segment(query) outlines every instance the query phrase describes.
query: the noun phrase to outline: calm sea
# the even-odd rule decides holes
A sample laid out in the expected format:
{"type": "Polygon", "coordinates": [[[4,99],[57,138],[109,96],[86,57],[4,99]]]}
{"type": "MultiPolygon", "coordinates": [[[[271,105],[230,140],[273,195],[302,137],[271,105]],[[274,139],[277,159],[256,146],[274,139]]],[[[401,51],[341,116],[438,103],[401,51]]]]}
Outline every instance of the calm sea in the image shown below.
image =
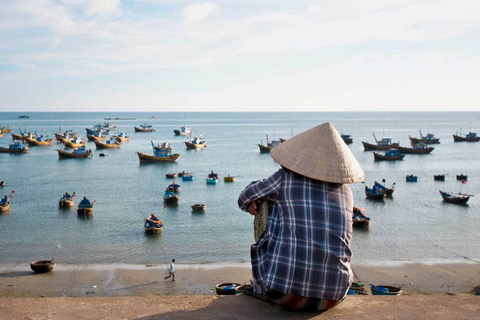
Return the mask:
{"type": "MultiPolygon", "coordinates": [[[[257,146],[268,134],[270,138],[287,138],[326,121],[332,122],[340,132],[353,135],[354,143],[349,146],[367,173],[366,185],[385,178],[388,183],[397,182],[394,197],[377,203],[365,199],[363,184],[352,185],[356,205],[365,208],[372,221],[369,230],[355,230],[352,244],[355,261],[440,259],[479,258],[478,233],[480,226],[480,198],[472,197],[467,207],[444,203],[439,194],[439,189],[480,195],[480,143],[453,143],[452,134],[461,129],[480,132],[480,113],[461,113],[64,113],[30,113],[31,119],[18,119],[19,113],[0,113],[0,126],[10,126],[16,134],[20,128],[52,136],[60,128],[71,129],[85,137],[85,128],[103,122],[105,118],[127,117],[136,119],[115,121],[119,130],[130,134],[130,140],[117,150],[100,151],[109,155],[101,159],[96,150],[92,158],[59,160],[56,150],[60,146],[34,147],[25,155],[0,154],[0,180],[6,181],[7,186],[0,190],[4,194],[15,190],[9,213],[0,215],[0,263],[14,263],[49,258],[56,249],[55,258],[63,263],[161,263],[175,257],[180,263],[198,263],[222,261],[249,261],[249,245],[253,242],[253,217],[238,209],[236,203],[239,193],[251,181],[267,177],[279,167],[268,154],[260,154],[257,146]],[[435,134],[442,141],[430,155],[409,155],[401,162],[374,162],[372,152],[364,152],[361,141],[373,141],[373,131],[379,139],[384,136],[408,146],[408,136],[418,136],[418,129],[435,134]],[[64,211],[58,209],[58,199],[66,190],[97,201],[92,220],[78,219],[75,209],[64,211]],[[176,163],[140,165],[135,151],[151,153],[150,141],[170,142],[174,152],[181,155],[176,163]],[[196,180],[192,182],[180,182],[182,189],[180,203],[175,207],[164,207],[162,194],[170,180],[165,180],[165,173],[184,171],[194,173],[196,180]],[[172,130],[187,125],[207,141],[207,148],[199,151],[185,150],[184,137],[175,137],[172,130]],[[154,211],[165,223],[163,233],[148,237],[143,231],[143,219],[154,211]],[[146,122],[155,126],[155,133],[134,133],[134,126],[146,122]],[[222,177],[218,185],[206,185],[205,178],[212,169],[222,177]],[[190,205],[199,202],[208,206],[204,214],[192,214],[190,205]],[[462,186],[454,176],[461,173],[468,174],[468,182],[462,186]],[[434,181],[433,174],[448,173],[445,183],[434,181]],[[407,173],[419,176],[417,183],[405,183],[407,173]],[[224,175],[237,176],[235,183],[223,183],[224,175]]],[[[11,143],[11,135],[5,134],[1,144],[11,143]]],[[[95,145],[89,141],[89,148],[95,150],[95,145]]]]}

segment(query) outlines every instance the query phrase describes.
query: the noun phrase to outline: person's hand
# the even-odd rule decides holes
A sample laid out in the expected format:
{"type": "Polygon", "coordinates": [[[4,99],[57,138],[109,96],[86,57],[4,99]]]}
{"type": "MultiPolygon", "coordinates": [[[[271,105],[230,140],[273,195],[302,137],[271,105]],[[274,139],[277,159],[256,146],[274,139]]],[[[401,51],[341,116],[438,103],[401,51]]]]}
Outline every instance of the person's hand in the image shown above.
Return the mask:
{"type": "Polygon", "coordinates": [[[247,210],[251,215],[257,215],[258,211],[257,213],[257,204],[254,200],[249,206],[247,210]]]}

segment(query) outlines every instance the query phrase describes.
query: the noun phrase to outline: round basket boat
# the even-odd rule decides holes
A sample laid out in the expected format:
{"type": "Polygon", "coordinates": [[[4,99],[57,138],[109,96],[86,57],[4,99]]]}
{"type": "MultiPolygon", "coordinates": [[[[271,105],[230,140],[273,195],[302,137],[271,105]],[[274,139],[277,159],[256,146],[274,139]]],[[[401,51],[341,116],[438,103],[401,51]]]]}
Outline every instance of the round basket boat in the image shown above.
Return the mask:
{"type": "Polygon", "coordinates": [[[219,295],[235,295],[237,291],[234,289],[242,284],[236,283],[221,283],[216,285],[216,293],[219,295]]]}
{"type": "Polygon", "coordinates": [[[52,271],[56,265],[56,264],[55,260],[43,260],[39,261],[35,261],[30,263],[31,269],[36,273],[46,273],[52,271]]]}

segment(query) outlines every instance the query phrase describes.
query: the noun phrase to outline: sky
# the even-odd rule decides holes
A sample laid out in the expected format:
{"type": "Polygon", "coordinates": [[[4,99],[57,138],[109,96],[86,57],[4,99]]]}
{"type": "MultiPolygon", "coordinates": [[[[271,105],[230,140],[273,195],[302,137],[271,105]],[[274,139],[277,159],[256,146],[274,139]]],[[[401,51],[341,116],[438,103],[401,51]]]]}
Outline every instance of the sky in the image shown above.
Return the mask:
{"type": "Polygon", "coordinates": [[[163,0],[0,0],[0,111],[324,111],[479,111],[480,91],[480,1],[476,0],[294,0],[228,0],[207,1],[163,0]]]}

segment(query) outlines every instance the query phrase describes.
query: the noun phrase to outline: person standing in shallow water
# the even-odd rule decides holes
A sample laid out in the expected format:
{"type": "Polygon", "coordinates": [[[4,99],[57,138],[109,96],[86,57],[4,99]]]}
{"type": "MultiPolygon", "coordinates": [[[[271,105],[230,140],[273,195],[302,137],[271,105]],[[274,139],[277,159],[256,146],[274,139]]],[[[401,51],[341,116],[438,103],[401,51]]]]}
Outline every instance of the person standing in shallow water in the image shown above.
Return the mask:
{"type": "Polygon", "coordinates": [[[252,286],[244,287],[240,292],[265,300],[271,301],[289,310],[322,312],[336,306],[344,299],[353,280],[353,273],[350,266],[351,256],[350,242],[352,235],[353,197],[351,190],[346,184],[360,182],[365,179],[365,174],[359,164],[334,127],[328,122],[299,134],[271,150],[271,156],[282,168],[265,180],[253,182],[244,189],[238,199],[239,208],[257,216],[257,205],[263,200],[268,200],[270,204],[265,230],[257,242],[251,246],[251,261],[254,282],[252,286]]]}
{"type": "Polygon", "coordinates": [[[175,281],[175,269],[174,262],[175,264],[175,259],[172,259],[171,263],[169,267],[169,275],[164,278],[167,279],[171,277],[172,277],[172,281],[175,281]]]}

